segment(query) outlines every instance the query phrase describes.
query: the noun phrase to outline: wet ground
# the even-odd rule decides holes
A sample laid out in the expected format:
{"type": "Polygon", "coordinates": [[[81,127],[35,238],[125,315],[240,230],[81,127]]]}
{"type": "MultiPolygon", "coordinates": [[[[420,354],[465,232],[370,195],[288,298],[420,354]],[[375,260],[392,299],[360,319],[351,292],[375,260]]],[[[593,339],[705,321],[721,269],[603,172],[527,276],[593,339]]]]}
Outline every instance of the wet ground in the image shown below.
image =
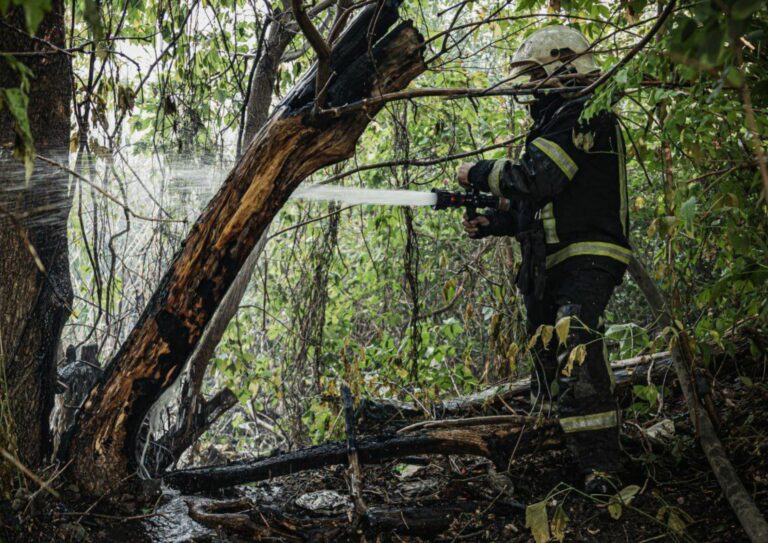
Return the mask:
{"type": "MultiPolygon", "coordinates": [[[[426,457],[363,468],[363,498],[368,507],[418,507],[447,508],[463,503],[479,504],[474,510],[453,514],[447,528],[426,538],[392,533],[379,535],[379,541],[533,542],[522,504],[546,503],[539,508],[539,518],[546,512],[545,530],[564,541],[627,542],[673,541],[722,542],[747,540],[697,445],[684,406],[679,399],[668,397],[660,416],[624,421],[625,444],[629,469],[624,482],[626,497],[635,492],[630,505],[610,505],[611,498],[595,499],[580,494],[578,473],[567,452],[552,451],[515,458],[507,473],[497,473],[485,459],[463,457],[426,457]],[[640,430],[665,419],[666,433],[673,428],[675,434],[649,441],[640,430]]],[[[346,470],[341,466],[295,474],[210,496],[184,496],[167,489],[151,503],[132,503],[132,496],[125,496],[126,509],[118,511],[87,503],[66,506],[45,500],[30,507],[19,525],[20,510],[13,511],[9,503],[0,506],[0,542],[31,541],[156,542],[234,542],[254,540],[253,532],[242,526],[203,525],[189,517],[190,504],[203,510],[211,504],[239,500],[235,514],[250,515],[251,524],[269,525],[268,509],[305,522],[354,515],[346,470]]],[[[762,367],[754,367],[749,375],[719,377],[715,397],[725,449],[760,509],[768,512],[768,388],[762,367]]],[[[270,541],[343,541],[347,536],[323,534],[322,530],[311,534],[271,534],[270,541]]]]}

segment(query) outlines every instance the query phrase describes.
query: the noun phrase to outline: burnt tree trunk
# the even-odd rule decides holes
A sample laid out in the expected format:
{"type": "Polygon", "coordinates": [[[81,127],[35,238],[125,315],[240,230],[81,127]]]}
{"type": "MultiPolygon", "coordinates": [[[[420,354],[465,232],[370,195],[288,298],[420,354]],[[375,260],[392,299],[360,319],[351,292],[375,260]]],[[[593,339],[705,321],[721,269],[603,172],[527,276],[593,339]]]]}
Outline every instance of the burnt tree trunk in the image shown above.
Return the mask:
{"type": "MultiPolygon", "coordinates": [[[[58,345],[62,329],[69,315],[72,300],[67,241],[67,222],[71,203],[67,175],[37,160],[31,179],[26,183],[23,164],[10,155],[18,136],[19,128],[7,105],[0,107],[0,364],[4,363],[8,397],[3,399],[5,389],[0,385],[0,402],[9,401],[19,459],[30,467],[40,466],[51,451],[52,443],[49,419],[53,405],[58,345]]],[[[38,154],[66,161],[70,131],[70,105],[72,82],[71,57],[50,46],[65,47],[64,7],[62,0],[55,0],[36,31],[37,40],[28,34],[22,7],[11,7],[5,17],[0,17],[0,52],[17,52],[16,61],[26,66],[34,75],[30,78],[27,110],[31,133],[38,154]]],[[[22,80],[6,59],[0,55],[0,87],[4,92],[20,87],[22,80]]]]}
{"type": "MultiPolygon", "coordinates": [[[[210,361],[231,320],[236,314],[267,241],[269,230],[267,226],[209,321],[188,362],[178,403],[178,413],[175,423],[157,442],[150,445],[157,452],[152,455],[153,461],[144,465],[153,476],[159,474],[177,461],[218,418],[238,402],[233,393],[225,389],[218,392],[214,398],[207,400],[203,397],[203,381],[210,361]]],[[[266,33],[261,54],[255,66],[249,95],[245,97],[247,104],[243,130],[245,142],[250,142],[267,121],[281,59],[296,33],[296,26],[289,13],[285,12],[276,17],[266,33]]],[[[165,409],[161,400],[154,406],[153,411],[165,409]]]]}
{"type": "MultiPolygon", "coordinates": [[[[377,109],[345,114],[336,119],[322,121],[312,116],[314,91],[313,74],[309,74],[254,139],[192,229],[130,336],[106,369],[104,378],[86,402],[72,446],[73,471],[85,490],[98,494],[109,490],[135,470],[135,441],[145,415],[164,390],[177,378],[216,309],[265,228],[301,181],[318,169],[352,156],[355,144],[377,109]]],[[[338,106],[364,98],[403,88],[426,68],[422,57],[423,39],[409,21],[401,24],[384,37],[385,30],[398,19],[395,1],[367,7],[349,28],[334,50],[332,69],[335,74],[328,90],[329,104],[338,106]]]]}

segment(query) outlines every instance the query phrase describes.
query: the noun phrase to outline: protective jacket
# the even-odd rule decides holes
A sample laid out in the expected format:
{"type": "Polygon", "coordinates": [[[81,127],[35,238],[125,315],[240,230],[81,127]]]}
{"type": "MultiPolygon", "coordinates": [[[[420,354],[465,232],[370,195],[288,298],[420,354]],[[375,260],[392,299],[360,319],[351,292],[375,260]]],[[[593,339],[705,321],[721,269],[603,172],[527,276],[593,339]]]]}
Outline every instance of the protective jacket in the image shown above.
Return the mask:
{"type": "Polygon", "coordinates": [[[505,159],[479,161],[470,169],[469,178],[471,184],[523,204],[517,208],[516,234],[531,230],[532,220],[540,219],[543,226],[546,249],[546,268],[551,268],[571,257],[581,255],[604,256],[628,265],[631,254],[628,238],[628,211],[624,144],[617,118],[612,112],[603,112],[584,122],[578,121],[588,97],[566,101],[554,95],[538,101],[532,111],[535,122],[526,139],[525,151],[518,162],[505,159]]]}
{"type": "Polygon", "coordinates": [[[612,377],[604,353],[602,316],[615,287],[621,280],[631,255],[628,239],[628,215],[624,144],[617,119],[611,112],[602,113],[585,122],[578,121],[587,99],[566,100],[553,97],[537,101],[531,110],[535,123],[526,140],[525,151],[519,161],[502,160],[480,161],[469,170],[469,180],[473,185],[511,199],[512,210],[488,214],[490,223],[483,235],[515,235],[521,244],[523,258],[518,283],[525,297],[530,333],[534,335],[541,325],[553,326],[566,316],[572,320],[565,345],[545,345],[540,338],[533,348],[532,409],[557,412],[568,445],[584,472],[619,470],[618,419],[612,377]]]}

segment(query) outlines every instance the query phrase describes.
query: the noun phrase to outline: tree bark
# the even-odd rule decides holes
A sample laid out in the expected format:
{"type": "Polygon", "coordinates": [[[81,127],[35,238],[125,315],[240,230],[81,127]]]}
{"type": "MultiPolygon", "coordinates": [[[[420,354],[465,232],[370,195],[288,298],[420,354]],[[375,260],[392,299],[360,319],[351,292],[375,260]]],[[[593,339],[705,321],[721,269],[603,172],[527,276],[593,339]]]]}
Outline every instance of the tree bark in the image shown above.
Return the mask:
{"type": "MultiPolygon", "coordinates": [[[[0,386],[0,402],[9,400],[20,461],[31,467],[39,466],[51,452],[52,443],[49,419],[53,405],[58,347],[62,329],[69,315],[72,300],[67,241],[67,222],[72,199],[67,189],[68,176],[37,160],[31,179],[26,184],[23,165],[9,154],[16,138],[16,123],[5,106],[0,110],[0,320],[0,364],[4,358],[8,397],[3,399],[4,390],[0,386]]],[[[23,7],[13,7],[0,22],[0,51],[30,53],[15,57],[35,75],[30,80],[28,112],[31,133],[38,153],[67,161],[70,127],[70,103],[72,84],[71,57],[50,46],[65,47],[64,1],[55,0],[39,26],[34,39],[27,34],[23,7]]],[[[4,58],[0,62],[0,88],[7,89],[21,86],[21,79],[4,58]]]]}
{"type": "MultiPolygon", "coordinates": [[[[95,388],[84,407],[80,427],[73,440],[73,470],[86,491],[101,494],[135,470],[135,439],[148,409],[180,373],[216,309],[269,222],[304,178],[321,168],[352,156],[357,141],[372,117],[364,113],[355,113],[321,123],[311,115],[314,90],[310,72],[251,142],[219,191],[195,224],[133,331],[107,368],[102,383],[95,388]]],[[[329,102],[338,105],[401,88],[426,69],[422,56],[423,39],[410,22],[403,23],[382,39],[386,29],[398,19],[395,1],[365,8],[336,46],[331,64],[337,74],[328,91],[329,102]],[[369,50],[369,29],[375,46],[369,50]]]]}

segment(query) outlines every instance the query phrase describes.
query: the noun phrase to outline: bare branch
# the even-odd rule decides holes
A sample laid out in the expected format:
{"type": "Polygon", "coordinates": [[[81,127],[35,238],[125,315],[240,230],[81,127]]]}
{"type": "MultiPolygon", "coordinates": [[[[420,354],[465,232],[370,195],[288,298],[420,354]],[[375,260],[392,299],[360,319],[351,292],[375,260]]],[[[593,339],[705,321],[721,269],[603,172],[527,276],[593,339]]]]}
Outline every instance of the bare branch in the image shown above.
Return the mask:
{"type": "Polygon", "coordinates": [[[315,109],[318,110],[323,107],[327,90],[327,85],[330,75],[330,58],[331,50],[329,45],[316,28],[303,8],[301,0],[291,0],[291,4],[295,19],[301,30],[317,55],[317,70],[315,86],[315,109]]]}

